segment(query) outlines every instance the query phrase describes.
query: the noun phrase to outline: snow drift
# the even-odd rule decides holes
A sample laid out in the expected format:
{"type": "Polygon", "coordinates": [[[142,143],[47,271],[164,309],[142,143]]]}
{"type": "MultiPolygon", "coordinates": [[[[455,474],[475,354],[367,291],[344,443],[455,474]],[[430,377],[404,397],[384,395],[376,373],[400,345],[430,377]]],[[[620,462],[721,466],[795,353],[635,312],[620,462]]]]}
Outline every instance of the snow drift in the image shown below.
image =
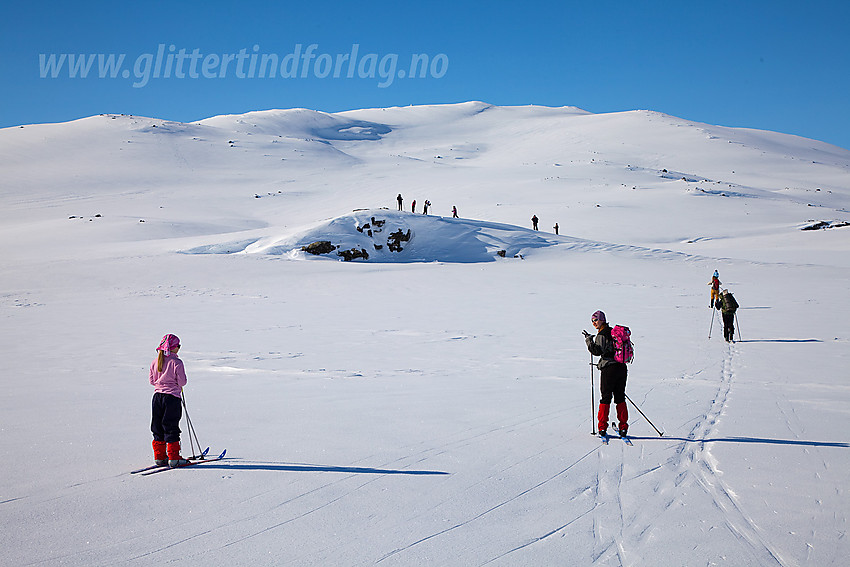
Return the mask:
{"type": "Polygon", "coordinates": [[[222,253],[231,254],[235,253],[283,255],[293,258],[345,258],[344,252],[359,251],[358,260],[381,263],[433,262],[464,263],[493,261],[498,258],[519,256],[533,249],[557,244],[557,237],[531,230],[505,224],[401,212],[384,209],[366,209],[343,215],[291,235],[194,247],[186,252],[194,254],[222,253]],[[329,242],[333,249],[317,255],[303,249],[317,242],[329,242]]]}

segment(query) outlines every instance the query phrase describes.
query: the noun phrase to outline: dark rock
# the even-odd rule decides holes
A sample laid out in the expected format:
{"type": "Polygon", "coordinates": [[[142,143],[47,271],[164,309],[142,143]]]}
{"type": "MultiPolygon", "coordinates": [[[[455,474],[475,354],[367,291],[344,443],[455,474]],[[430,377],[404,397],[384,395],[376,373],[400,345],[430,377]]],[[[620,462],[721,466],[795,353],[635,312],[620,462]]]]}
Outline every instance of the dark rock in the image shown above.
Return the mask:
{"type": "Polygon", "coordinates": [[[337,248],[329,241],[318,241],[310,244],[306,246],[303,246],[301,250],[311,254],[317,255],[326,254],[331,252],[337,248]]]}
{"type": "Polygon", "coordinates": [[[342,250],[337,252],[338,256],[342,257],[346,261],[351,261],[358,258],[363,258],[364,260],[369,258],[368,252],[364,249],[359,249],[353,248],[349,250],[342,250]]]}
{"type": "Polygon", "coordinates": [[[410,241],[411,237],[411,231],[409,228],[405,234],[400,228],[395,232],[390,234],[387,240],[387,244],[390,251],[399,252],[403,250],[401,243],[410,241]]]}

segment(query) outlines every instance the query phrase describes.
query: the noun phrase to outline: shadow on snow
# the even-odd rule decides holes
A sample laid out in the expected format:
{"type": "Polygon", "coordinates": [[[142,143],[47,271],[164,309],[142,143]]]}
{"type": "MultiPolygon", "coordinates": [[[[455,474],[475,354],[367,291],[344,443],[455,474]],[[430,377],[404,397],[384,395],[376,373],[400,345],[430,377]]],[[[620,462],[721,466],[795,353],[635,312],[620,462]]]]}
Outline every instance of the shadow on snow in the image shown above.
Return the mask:
{"type": "Polygon", "coordinates": [[[250,470],[277,471],[282,472],[311,472],[357,474],[402,475],[422,476],[429,475],[447,475],[451,473],[439,471],[384,469],[368,467],[358,467],[323,465],[295,463],[238,463],[225,459],[219,464],[204,465],[203,469],[250,470]]]}
{"type": "Polygon", "coordinates": [[[695,439],[676,437],[642,437],[630,436],[631,439],[639,440],[669,440],[690,443],[746,443],[776,445],[803,446],[845,448],[850,448],[850,443],[836,442],[827,442],[800,440],[794,440],[774,439],[747,437],[727,437],[700,439],[695,439]]]}
{"type": "Polygon", "coordinates": [[[749,339],[747,340],[742,340],[736,341],[739,343],[821,343],[824,341],[820,339],[749,339]]]}

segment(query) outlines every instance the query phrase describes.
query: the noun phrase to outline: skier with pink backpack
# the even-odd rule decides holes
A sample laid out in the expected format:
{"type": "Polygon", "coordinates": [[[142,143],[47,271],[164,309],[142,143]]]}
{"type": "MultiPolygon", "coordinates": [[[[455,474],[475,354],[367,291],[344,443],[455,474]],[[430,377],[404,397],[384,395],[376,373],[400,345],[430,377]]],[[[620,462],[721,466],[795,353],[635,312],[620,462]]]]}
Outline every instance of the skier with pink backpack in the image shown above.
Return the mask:
{"type": "Polygon", "coordinates": [[[617,428],[620,435],[626,437],[628,430],[628,411],[625,390],[627,378],[627,363],[632,362],[633,350],[628,327],[617,325],[612,328],[607,323],[605,314],[601,311],[596,311],[590,319],[598,333],[594,336],[583,330],[588,349],[592,355],[601,357],[597,365],[601,374],[600,384],[601,396],[597,416],[599,434],[603,436],[607,435],[607,431],[611,400],[616,404],[617,428]]]}

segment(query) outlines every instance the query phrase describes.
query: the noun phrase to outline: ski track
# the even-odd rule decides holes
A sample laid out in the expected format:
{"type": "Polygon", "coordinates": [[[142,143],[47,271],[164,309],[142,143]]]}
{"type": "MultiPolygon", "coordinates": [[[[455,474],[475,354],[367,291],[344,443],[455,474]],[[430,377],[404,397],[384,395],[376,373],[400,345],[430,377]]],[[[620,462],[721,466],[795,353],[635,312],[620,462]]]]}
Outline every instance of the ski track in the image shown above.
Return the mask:
{"type": "MultiPolygon", "coordinates": [[[[595,452],[596,447],[583,455],[562,470],[538,483],[491,507],[453,526],[428,535],[402,547],[396,549],[386,554],[375,562],[378,563],[404,552],[422,543],[438,537],[472,523],[536,490],[563,475],[595,452]]],[[[556,532],[552,532],[538,539],[538,541],[549,535],[556,532]]]]}
{"type": "MultiPolygon", "coordinates": [[[[712,498],[714,505],[724,516],[726,526],[741,542],[746,544],[760,564],[785,565],[780,554],[762,536],[759,527],[740,505],[734,493],[722,480],[715,466],[715,461],[705,443],[684,442],[667,462],[624,479],[625,461],[629,451],[644,449],[628,448],[615,437],[608,446],[594,448],[558,472],[505,499],[443,530],[424,535],[379,557],[376,564],[398,556],[415,547],[467,526],[551,483],[596,452],[597,456],[597,473],[592,485],[594,504],[559,526],[527,541],[515,543],[513,547],[481,563],[487,565],[546,540],[589,515],[592,519],[593,544],[591,562],[595,565],[609,564],[628,565],[641,563],[640,547],[651,532],[653,512],[643,516],[646,520],[641,524],[633,517],[626,517],[622,497],[623,483],[664,468],[673,468],[672,478],[662,482],[654,501],[662,506],[656,513],[662,513],[676,502],[675,489],[691,479],[712,498]]],[[[386,461],[374,468],[410,468],[449,451],[467,448],[494,435],[509,434],[562,418],[565,409],[529,412],[508,422],[496,420],[488,424],[480,424],[434,441],[424,441],[399,449],[404,456],[386,461]]],[[[300,499],[317,494],[362,475],[349,474],[323,484],[268,508],[236,519],[231,518],[216,525],[202,524],[188,536],[167,542],[142,554],[129,557],[127,561],[146,560],[223,529],[231,529],[238,524],[260,519],[271,520],[277,511],[300,499]]],[[[730,345],[721,365],[719,386],[710,407],[691,429],[687,438],[696,440],[711,438],[718,422],[725,412],[735,378],[734,358],[738,353],[736,345],[730,345]]],[[[225,549],[307,518],[387,476],[377,475],[290,517],[282,518],[218,545],[215,549],[225,549]]],[[[776,405],[794,436],[799,439],[805,429],[791,405],[777,401],[776,405]]],[[[506,464],[493,474],[502,473],[572,441],[568,439],[506,464]]],[[[99,549],[116,548],[141,539],[160,536],[165,532],[144,534],[99,549]]],[[[267,497],[282,489],[275,489],[254,496],[245,502],[259,498],[272,503],[276,499],[267,497]]],[[[321,551],[327,556],[346,545],[339,541],[321,551]]],[[[77,557],[93,550],[89,549],[40,562],[77,557]]],[[[416,516],[424,516],[445,504],[445,500],[416,516]]],[[[376,454],[357,460],[354,464],[374,461],[376,454]]],[[[204,550],[180,559],[199,557],[210,550],[204,550]]],[[[488,481],[481,478],[467,489],[488,481]]],[[[301,562],[304,557],[294,557],[290,562],[301,562]]],[[[71,488],[85,486],[88,482],[66,487],[71,488]]],[[[199,519],[182,525],[184,529],[199,519]]]]}
{"type": "Polygon", "coordinates": [[[625,443],[619,443],[619,451],[610,451],[613,447],[610,442],[598,451],[598,463],[594,490],[596,503],[592,526],[594,544],[592,554],[592,564],[604,564],[612,560],[621,565],[625,565],[625,550],[623,544],[624,515],[621,491],[623,476],[625,443]]]}
{"type": "MultiPolygon", "coordinates": [[[[456,450],[468,447],[495,434],[507,434],[533,427],[558,419],[567,411],[558,403],[559,410],[541,414],[536,411],[530,414],[531,417],[522,417],[507,425],[502,419],[485,426],[477,426],[466,430],[456,439],[435,447],[429,446],[421,451],[423,461],[434,456],[442,455],[450,450],[456,450]]],[[[444,530],[426,535],[411,543],[380,556],[375,562],[381,562],[425,542],[439,537],[469,524],[549,482],[573,466],[576,462],[571,466],[532,488],[521,493],[488,509],[472,518],[444,530]]],[[[480,479],[463,488],[464,492],[491,481],[496,476],[502,475],[511,469],[571,443],[575,439],[565,439],[560,442],[523,457],[493,471],[488,477],[480,479]]],[[[452,501],[453,496],[437,502],[407,519],[408,522],[429,517],[438,509],[452,501]]],[[[572,523],[575,519],[567,524],[514,550],[505,553],[504,555],[541,540],[557,532],[572,523]]],[[[345,548],[345,542],[337,542],[333,549],[345,548]]],[[[323,552],[328,553],[332,549],[324,548],[323,552]]],[[[498,559],[495,558],[484,563],[489,563],[498,559]]],[[[418,447],[427,442],[423,442],[415,445],[418,447]]],[[[580,515],[585,516],[589,511],[580,515]]]]}
{"type": "MultiPolygon", "coordinates": [[[[537,411],[516,418],[506,425],[504,420],[494,422],[488,425],[470,428],[459,434],[452,435],[436,444],[426,441],[400,449],[404,456],[380,464],[377,468],[398,467],[400,462],[409,461],[401,468],[409,468],[452,450],[462,449],[494,434],[507,434],[539,425],[560,418],[567,411],[559,405],[557,410],[541,413],[537,411]],[[414,446],[417,450],[412,452],[414,446]]],[[[218,530],[259,519],[273,516],[275,511],[305,497],[316,494],[361,475],[352,474],[316,487],[304,493],[288,499],[262,511],[222,523],[214,527],[200,531],[195,535],[135,558],[146,557],[199,537],[208,535],[218,530]]],[[[353,494],[357,491],[388,476],[379,474],[341,494],[326,500],[295,516],[286,518],[278,522],[271,523],[260,529],[255,529],[242,536],[218,545],[215,549],[224,549],[270,532],[303,519],[353,494]]],[[[378,560],[378,562],[425,541],[432,539],[482,517],[557,477],[571,467],[563,471],[526,491],[483,512],[471,519],[437,533],[429,535],[403,548],[396,549],[378,560]]],[[[507,466],[506,470],[568,442],[565,442],[524,458],[507,466]]],[[[184,557],[197,557],[209,551],[208,550],[184,557]]],[[[374,457],[374,455],[355,462],[360,464],[374,457]]],[[[265,498],[279,489],[264,493],[265,498]]],[[[289,562],[297,562],[304,558],[294,558],[289,562]]],[[[441,504],[436,504],[432,509],[437,508],[441,504]]],[[[338,543],[337,548],[344,544],[338,543]]]]}
{"type": "MultiPolygon", "coordinates": [[[[666,468],[674,469],[671,478],[659,488],[659,514],[670,508],[677,502],[675,490],[689,480],[696,482],[712,499],[716,508],[722,513],[727,527],[738,539],[746,544],[762,564],[783,564],[781,557],[761,536],[759,528],[740,506],[732,490],[723,483],[714,464],[714,459],[704,443],[683,443],[666,463],[641,472],[628,479],[624,479],[626,457],[631,449],[612,438],[612,443],[583,456],[564,470],[503,502],[447,529],[427,535],[380,558],[378,563],[423,543],[465,526],[472,522],[549,483],[596,451],[597,455],[597,472],[592,487],[595,505],[560,526],[498,555],[481,564],[486,565],[540,542],[561,531],[587,515],[592,515],[593,546],[591,560],[592,564],[638,564],[642,562],[640,550],[651,534],[655,514],[644,515],[644,523],[637,522],[637,517],[627,516],[622,498],[624,482],[666,468]]],[[[692,439],[710,438],[718,421],[725,412],[735,376],[733,361],[737,349],[730,345],[721,367],[718,389],[709,409],[696,423],[688,435],[692,439]]],[[[518,424],[503,426],[469,437],[461,446],[473,443],[476,438],[488,435],[500,429],[515,428],[518,424]]],[[[642,460],[644,448],[640,448],[638,458],[642,460]]]]}
{"type": "MultiPolygon", "coordinates": [[[[434,456],[442,454],[451,448],[456,450],[465,448],[482,439],[497,433],[511,433],[551,421],[559,418],[567,411],[561,407],[559,410],[542,414],[535,412],[529,417],[524,417],[506,425],[503,420],[496,421],[479,432],[480,426],[469,429],[465,435],[440,447],[426,449],[425,452],[433,452],[434,456]]],[[[376,563],[381,562],[425,542],[446,534],[471,523],[548,483],[572,468],[591,453],[587,453],[563,470],[528,489],[480,513],[473,517],[444,530],[426,535],[415,541],[402,547],[397,548],[379,558],[376,563]]],[[[548,446],[540,451],[526,456],[492,472],[487,478],[483,478],[464,488],[467,491],[489,481],[494,477],[504,473],[513,468],[569,443],[569,439],[552,446],[548,446]]],[[[448,498],[436,503],[429,508],[419,513],[411,519],[419,518],[428,515],[449,502],[452,498],[448,498]]],[[[538,541],[558,531],[556,530],[534,541],[538,541]]]]}
{"type": "MultiPolygon", "coordinates": [[[[202,537],[209,536],[222,529],[230,529],[239,524],[274,516],[275,511],[286,507],[296,501],[333,488],[352,479],[359,478],[360,474],[348,474],[282,501],[270,497],[281,488],[270,490],[254,496],[243,503],[259,498],[275,504],[258,512],[252,508],[253,513],[235,519],[231,518],[211,526],[203,519],[188,520],[182,524],[180,532],[188,535],[176,540],[170,540],[166,535],[173,532],[173,526],[120,541],[45,559],[30,565],[60,560],[67,560],[97,551],[119,548],[132,542],[150,538],[165,543],[147,551],[127,558],[128,562],[146,560],[202,537]]],[[[404,456],[383,462],[373,468],[381,469],[393,467],[405,469],[419,465],[429,459],[453,450],[462,449],[495,434],[507,434],[533,427],[561,418],[567,410],[557,403],[556,410],[536,411],[517,417],[507,423],[503,420],[497,420],[485,425],[479,425],[448,436],[435,443],[431,440],[400,448],[404,456]]],[[[357,491],[389,475],[377,474],[368,480],[360,483],[341,494],[325,500],[294,516],[275,522],[218,545],[215,549],[224,549],[270,532],[303,519],[351,495],[357,491]]],[[[522,495],[541,486],[569,469],[572,465],[553,477],[515,497],[493,507],[457,527],[490,513],[522,495]]],[[[508,470],[570,441],[566,440],[561,443],[550,447],[512,463],[502,470],[508,470]]],[[[124,478],[124,473],[67,486],[65,490],[85,486],[108,479],[124,478]]],[[[372,462],[378,455],[370,455],[352,463],[356,465],[372,462]]],[[[189,555],[177,554],[183,559],[198,557],[210,551],[206,550],[189,555]]],[[[451,528],[439,534],[432,534],[413,544],[409,547],[455,529],[451,528]]],[[[90,560],[90,564],[105,567],[112,564],[112,560],[96,562],[90,560]]],[[[65,494],[58,494],[46,500],[63,499],[65,494]]],[[[396,550],[385,557],[392,555],[402,550],[396,550]]],[[[304,558],[293,558],[296,562],[304,558]]],[[[176,561],[165,559],[166,563],[176,561]]]]}
{"type": "MultiPolygon", "coordinates": [[[[646,515],[645,525],[635,524],[635,518],[626,518],[622,498],[625,458],[630,450],[615,437],[608,446],[595,447],[558,472],[503,500],[445,529],[424,535],[379,557],[377,563],[396,557],[415,547],[467,526],[549,484],[595,453],[597,457],[596,477],[591,486],[594,499],[593,506],[546,533],[518,544],[480,564],[486,565],[541,542],[565,529],[586,516],[591,515],[593,543],[591,563],[595,565],[609,564],[630,565],[630,559],[640,563],[639,546],[651,531],[653,514],[646,515]]],[[[666,495],[690,479],[694,480],[712,499],[725,518],[727,528],[746,544],[761,564],[783,565],[782,557],[763,538],[758,527],[740,506],[734,494],[720,479],[709,450],[704,443],[683,443],[667,463],[642,472],[628,479],[632,480],[666,467],[673,467],[672,480],[659,487],[661,512],[673,505],[677,497],[666,495]]],[[[384,462],[375,468],[410,468],[449,451],[466,449],[496,434],[509,434],[560,419],[566,410],[562,409],[538,411],[515,417],[507,423],[503,420],[475,426],[436,440],[424,441],[399,449],[404,456],[384,462]]],[[[261,519],[272,520],[276,510],[285,509],[295,501],[324,492],[361,475],[347,474],[283,501],[270,498],[279,488],[256,495],[249,500],[257,498],[276,503],[272,506],[235,519],[232,517],[215,525],[201,524],[189,535],[128,558],[127,561],[146,560],[218,531],[261,519]]],[[[734,357],[738,352],[734,345],[730,345],[722,364],[720,381],[717,392],[709,409],[687,434],[690,439],[709,439],[726,408],[735,377],[734,357]]],[[[306,518],[338,502],[388,475],[377,475],[293,515],[266,524],[216,546],[219,550],[234,546],[306,518]]],[[[565,441],[506,464],[493,474],[500,474],[569,442],[565,441]]],[[[777,405],[795,438],[802,434],[802,425],[792,409],[786,411],[778,401],[777,405]]],[[[163,534],[143,534],[105,547],[123,546],[132,541],[163,534]]],[[[326,556],[345,546],[344,541],[322,550],[326,556]]],[[[419,513],[416,517],[427,515],[448,501],[444,500],[419,513]]],[[[93,551],[89,550],[49,559],[66,559],[93,551]]],[[[181,560],[199,557],[210,550],[186,556],[181,554],[181,560]]],[[[358,460],[354,464],[373,461],[377,454],[358,460]]],[[[488,481],[481,478],[467,489],[488,481]]],[[[297,557],[289,561],[296,563],[304,558],[297,557]]],[[[198,519],[183,525],[184,530],[198,519]]]]}
{"type": "MultiPolygon", "coordinates": [[[[275,511],[303,498],[313,495],[360,476],[359,474],[352,473],[314,488],[298,495],[276,504],[272,507],[256,513],[236,519],[230,519],[207,529],[199,531],[191,536],[158,548],[147,553],[130,558],[128,561],[144,558],[167,550],[173,547],[213,533],[221,529],[232,528],[236,525],[269,516],[275,511]]],[[[318,504],[305,511],[301,511],[295,515],[252,531],[242,536],[230,540],[215,547],[219,551],[303,519],[349,496],[358,490],[387,476],[386,474],[377,474],[368,480],[332,498],[323,500],[318,504]]],[[[186,555],[180,555],[179,559],[165,560],[165,564],[199,557],[210,552],[209,548],[195,553],[186,555]]],[[[407,457],[380,464],[377,468],[385,468],[395,465],[407,457]]],[[[400,467],[404,469],[420,464],[425,458],[400,467]]],[[[357,464],[366,461],[369,457],[354,462],[357,464]]],[[[280,489],[275,489],[264,494],[270,494],[280,489]]],[[[103,563],[104,566],[112,563],[103,563]]]]}
{"type": "Polygon", "coordinates": [[[556,534],[591,513],[595,510],[595,506],[590,509],[581,513],[577,516],[569,521],[565,524],[540,536],[533,538],[529,541],[511,549],[481,564],[482,567],[505,557],[515,552],[520,551],[528,547],[544,540],[551,536],[556,534]]]}
{"type": "MultiPolygon", "coordinates": [[[[676,503],[675,490],[691,479],[712,498],[714,505],[724,516],[727,528],[746,544],[760,564],[784,565],[782,557],[762,536],[758,526],[739,504],[732,490],[723,482],[714,465],[714,459],[705,443],[684,442],[667,462],[624,479],[625,461],[629,451],[639,450],[641,461],[643,448],[628,448],[615,437],[608,446],[595,447],[561,470],[443,530],[426,534],[377,558],[376,564],[398,556],[413,548],[465,527],[549,484],[595,453],[597,457],[596,478],[589,487],[593,492],[594,504],[559,526],[480,563],[485,566],[545,540],[590,515],[593,544],[591,561],[593,565],[612,564],[625,565],[642,563],[640,549],[651,531],[653,518],[676,503]],[[672,477],[662,483],[654,500],[661,509],[641,516],[646,520],[641,525],[635,517],[626,517],[622,496],[624,483],[663,468],[673,468],[672,477]]],[[[275,505],[237,518],[231,517],[214,525],[203,523],[182,538],[169,541],[144,553],[129,557],[126,561],[146,560],[218,531],[259,520],[266,525],[252,529],[214,547],[221,551],[304,519],[344,499],[387,476],[378,474],[293,515],[272,521],[277,510],[285,509],[295,501],[325,492],[362,475],[348,474],[282,501],[270,497],[282,487],[258,494],[242,503],[260,498],[275,505]]],[[[494,435],[507,434],[534,427],[561,418],[567,410],[560,408],[531,412],[508,421],[496,420],[488,424],[480,424],[437,440],[428,440],[398,449],[404,456],[383,462],[375,468],[410,468],[449,451],[463,450],[494,435]]],[[[730,345],[722,363],[718,389],[710,407],[691,429],[687,438],[696,440],[711,438],[718,421],[724,413],[735,380],[734,358],[738,351],[736,346],[730,345]]],[[[486,479],[480,479],[465,489],[473,487],[571,441],[566,440],[508,463],[486,479]]],[[[804,428],[789,403],[787,412],[778,401],[777,406],[792,433],[799,438],[804,428]]],[[[159,538],[166,531],[160,530],[99,548],[100,552],[146,538],[159,538]]],[[[326,556],[345,546],[345,542],[339,541],[321,551],[326,556]]],[[[428,515],[448,501],[444,499],[411,519],[428,515]]],[[[40,562],[81,556],[93,550],[89,549],[40,562]]],[[[190,555],[179,554],[182,560],[199,557],[211,550],[206,549],[190,555]]],[[[354,461],[354,465],[375,460],[376,454],[354,461]]],[[[193,520],[182,525],[181,534],[192,524],[204,520],[193,520]]],[[[293,557],[290,562],[301,562],[304,557],[293,557]]]]}
{"type": "MultiPolygon", "coordinates": [[[[673,459],[667,463],[675,469],[674,486],[665,487],[671,489],[680,486],[688,480],[694,480],[712,499],[716,508],[723,514],[726,526],[740,541],[745,543],[760,565],[783,565],[784,561],[779,553],[763,538],[759,527],[740,505],[734,493],[723,481],[715,466],[716,461],[705,443],[697,442],[688,442],[681,445],[673,459]]],[[[723,361],[719,386],[713,402],[709,409],[688,434],[688,438],[696,440],[707,439],[713,435],[716,424],[724,413],[735,380],[734,359],[739,352],[734,344],[730,344],[723,361]]]]}
{"type": "MultiPolygon", "coordinates": [[[[667,462],[624,478],[624,472],[629,451],[639,450],[638,461],[643,461],[643,448],[627,448],[622,443],[617,451],[614,438],[609,445],[602,446],[598,454],[597,474],[593,488],[595,505],[592,509],[592,535],[594,543],[590,563],[594,565],[642,565],[646,558],[641,552],[652,530],[654,520],[678,502],[677,489],[689,482],[695,482],[712,500],[715,508],[722,514],[726,528],[751,551],[751,560],[761,565],[786,565],[780,553],[763,537],[760,528],[741,506],[733,491],[723,481],[715,465],[716,461],[705,443],[693,442],[682,443],[667,462]],[[653,498],[642,500],[640,514],[627,515],[622,499],[624,483],[660,470],[667,470],[653,498]]],[[[695,440],[711,438],[718,422],[725,412],[735,379],[734,358],[738,353],[737,346],[730,345],[721,365],[719,386],[710,407],[691,429],[687,438],[695,440]]],[[[789,429],[800,431],[802,426],[792,413],[788,417],[789,429]]],[[[521,549],[537,542],[533,541],[517,548],[521,549]]]]}
{"type": "MultiPolygon", "coordinates": [[[[156,541],[166,540],[166,543],[144,553],[135,555],[125,560],[129,562],[148,558],[204,536],[208,536],[221,529],[232,527],[238,523],[256,519],[295,501],[359,476],[359,474],[352,473],[317,487],[279,503],[265,511],[235,520],[222,522],[210,527],[203,518],[188,520],[181,524],[179,533],[194,532],[187,536],[175,541],[169,540],[168,535],[176,532],[174,526],[163,527],[153,532],[146,533],[117,542],[48,558],[27,565],[33,565],[61,560],[66,560],[96,551],[103,551],[120,547],[132,542],[152,538],[156,541]],[[199,529],[192,529],[191,525],[202,523],[199,529]]],[[[342,495],[325,502],[295,517],[263,529],[251,534],[218,546],[217,550],[222,549],[260,534],[307,516],[341,499],[360,488],[388,475],[377,473],[374,477],[342,495]]],[[[403,457],[380,465],[374,468],[387,468],[407,458],[403,457]]],[[[207,554],[209,549],[191,555],[181,556],[180,560],[207,554]]],[[[114,564],[114,560],[89,564],[104,567],[114,564]]],[[[424,458],[401,467],[408,468],[420,464],[424,458]]],[[[106,478],[115,479],[127,476],[127,472],[106,478]]],[[[68,488],[90,484],[95,481],[79,483],[68,488]]],[[[355,465],[369,460],[371,456],[354,462],[355,465]]],[[[64,495],[58,495],[50,500],[61,499],[64,495]]],[[[172,562],[177,560],[167,560],[164,562],[172,562]]]]}
{"type": "MultiPolygon", "coordinates": [[[[222,550],[270,532],[303,519],[325,508],[350,496],[357,491],[388,476],[387,474],[376,474],[371,478],[330,499],[324,499],[317,505],[281,521],[269,524],[262,528],[253,530],[246,534],[237,538],[232,538],[225,543],[217,545],[215,549],[222,550]]],[[[275,511],[303,498],[320,493],[352,479],[359,478],[360,474],[352,473],[330,482],[326,483],[286,500],[258,513],[225,522],[207,531],[197,534],[198,536],[205,535],[224,528],[232,528],[238,524],[244,523],[271,516],[275,511]]],[[[398,467],[400,462],[412,458],[408,456],[382,463],[377,468],[398,467]]],[[[423,457],[400,467],[405,469],[418,465],[427,460],[423,457]]],[[[204,550],[193,554],[184,556],[180,560],[197,557],[206,554],[210,550],[204,550]]],[[[300,561],[304,558],[295,558],[291,561],[300,561]]],[[[363,459],[355,462],[355,464],[363,462],[367,459],[363,459]]]]}

